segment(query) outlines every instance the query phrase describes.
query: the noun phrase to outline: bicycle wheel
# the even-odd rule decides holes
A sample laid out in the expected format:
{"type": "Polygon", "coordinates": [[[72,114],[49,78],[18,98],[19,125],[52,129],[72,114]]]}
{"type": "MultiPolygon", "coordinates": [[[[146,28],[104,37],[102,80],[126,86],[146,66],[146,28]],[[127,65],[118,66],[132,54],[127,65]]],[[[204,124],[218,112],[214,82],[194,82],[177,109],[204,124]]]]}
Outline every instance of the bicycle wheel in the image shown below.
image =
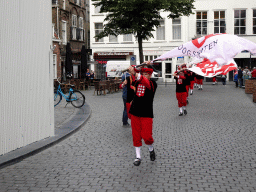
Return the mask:
{"type": "Polygon", "coordinates": [[[79,108],[83,106],[85,102],[85,96],[79,91],[75,90],[71,95],[71,103],[74,107],[79,108]]]}
{"type": "Polygon", "coordinates": [[[54,91],[54,107],[58,105],[62,99],[62,95],[58,94],[60,93],[56,91],[54,91]]]}

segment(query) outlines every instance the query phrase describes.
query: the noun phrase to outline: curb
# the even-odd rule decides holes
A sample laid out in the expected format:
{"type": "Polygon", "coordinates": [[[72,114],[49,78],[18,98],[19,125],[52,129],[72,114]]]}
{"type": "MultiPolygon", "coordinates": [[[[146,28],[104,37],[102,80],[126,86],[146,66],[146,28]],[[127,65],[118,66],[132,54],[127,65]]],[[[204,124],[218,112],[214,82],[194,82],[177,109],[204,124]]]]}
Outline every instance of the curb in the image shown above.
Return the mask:
{"type": "Polygon", "coordinates": [[[21,161],[24,159],[36,154],[56,144],[70,136],[80,129],[87,121],[89,118],[91,114],[91,109],[89,105],[85,102],[84,106],[76,110],[76,113],[72,114],[70,117],[70,121],[67,122],[61,125],[61,127],[55,130],[55,134],[53,137],[49,137],[39,141],[32,143],[21,148],[15,150],[3,155],[2,158],[0,155],[0,169],[12,165],[21,161]]]}

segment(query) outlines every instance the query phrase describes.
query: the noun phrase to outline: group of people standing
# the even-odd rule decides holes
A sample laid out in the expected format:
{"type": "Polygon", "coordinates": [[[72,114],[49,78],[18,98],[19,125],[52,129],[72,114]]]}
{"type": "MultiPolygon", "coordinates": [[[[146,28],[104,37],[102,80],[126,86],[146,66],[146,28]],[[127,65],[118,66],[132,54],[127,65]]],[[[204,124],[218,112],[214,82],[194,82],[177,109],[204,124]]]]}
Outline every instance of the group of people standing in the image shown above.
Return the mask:
{"type": "Polygon", "coordinates": [[[245,67],[245,69],[243,69],[240,67],[239,66],[237,71],[236,69],[234,72],[234,81],[236,85],[237,88],[239,83],[239,86],[241,89],[243,85],[244,87],[244,80],[251,78],[256,78],[256,67],[255,67],[251,70],[247,68],[249,67],[245,67]]]}

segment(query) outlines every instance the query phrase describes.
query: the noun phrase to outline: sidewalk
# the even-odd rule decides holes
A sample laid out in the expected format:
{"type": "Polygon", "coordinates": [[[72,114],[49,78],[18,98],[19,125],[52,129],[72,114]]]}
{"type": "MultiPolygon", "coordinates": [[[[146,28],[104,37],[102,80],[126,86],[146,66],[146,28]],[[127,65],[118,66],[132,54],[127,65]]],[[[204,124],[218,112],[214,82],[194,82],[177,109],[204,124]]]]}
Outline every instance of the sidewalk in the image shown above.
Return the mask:
{"type": "Polygon", "coordinates": [[[82,108],[75,108],[70,102],[67,106],[64,99],[54,108],[55,130],[55,135],[52,137],[46,138],[42,140],[33,143],[0,156],[0,168],[13,164],[20,161],[45,149],[59,142],[75,132],[81,128],[83,124],[87,121],[90,116],[91,112],[90,106],[86,102],[82,108]]]}

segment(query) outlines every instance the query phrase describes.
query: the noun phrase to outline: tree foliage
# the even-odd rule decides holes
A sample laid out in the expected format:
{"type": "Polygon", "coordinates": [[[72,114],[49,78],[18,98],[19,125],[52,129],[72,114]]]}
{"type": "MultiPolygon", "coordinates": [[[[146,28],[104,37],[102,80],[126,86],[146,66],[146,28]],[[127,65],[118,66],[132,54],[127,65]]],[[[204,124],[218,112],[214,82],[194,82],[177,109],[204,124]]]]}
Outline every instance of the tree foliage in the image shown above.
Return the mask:
{"type": "Polygon", "coordinates": [[[111,35],[117,36],[121,34],[134,34],[138,40],[140,52],[140,61],[142,62],[141,54],[142,50],[142,40],[148,39],[153,37],[152,31],[154,31],[156,26],[157,28],[160,24],[159,20],[163,19],[160,14],[161,11],[168,12],[168,18],[177,18],[181,16],[187,16],[191,14],[194,7],[194,0],[91,0],[96,2],[92,4],[100,7],[100,13],[108,13],[105,19],[106,23],[102,32],[95,36],[95,37],[99,39],[106,36],[111,35]]]}

